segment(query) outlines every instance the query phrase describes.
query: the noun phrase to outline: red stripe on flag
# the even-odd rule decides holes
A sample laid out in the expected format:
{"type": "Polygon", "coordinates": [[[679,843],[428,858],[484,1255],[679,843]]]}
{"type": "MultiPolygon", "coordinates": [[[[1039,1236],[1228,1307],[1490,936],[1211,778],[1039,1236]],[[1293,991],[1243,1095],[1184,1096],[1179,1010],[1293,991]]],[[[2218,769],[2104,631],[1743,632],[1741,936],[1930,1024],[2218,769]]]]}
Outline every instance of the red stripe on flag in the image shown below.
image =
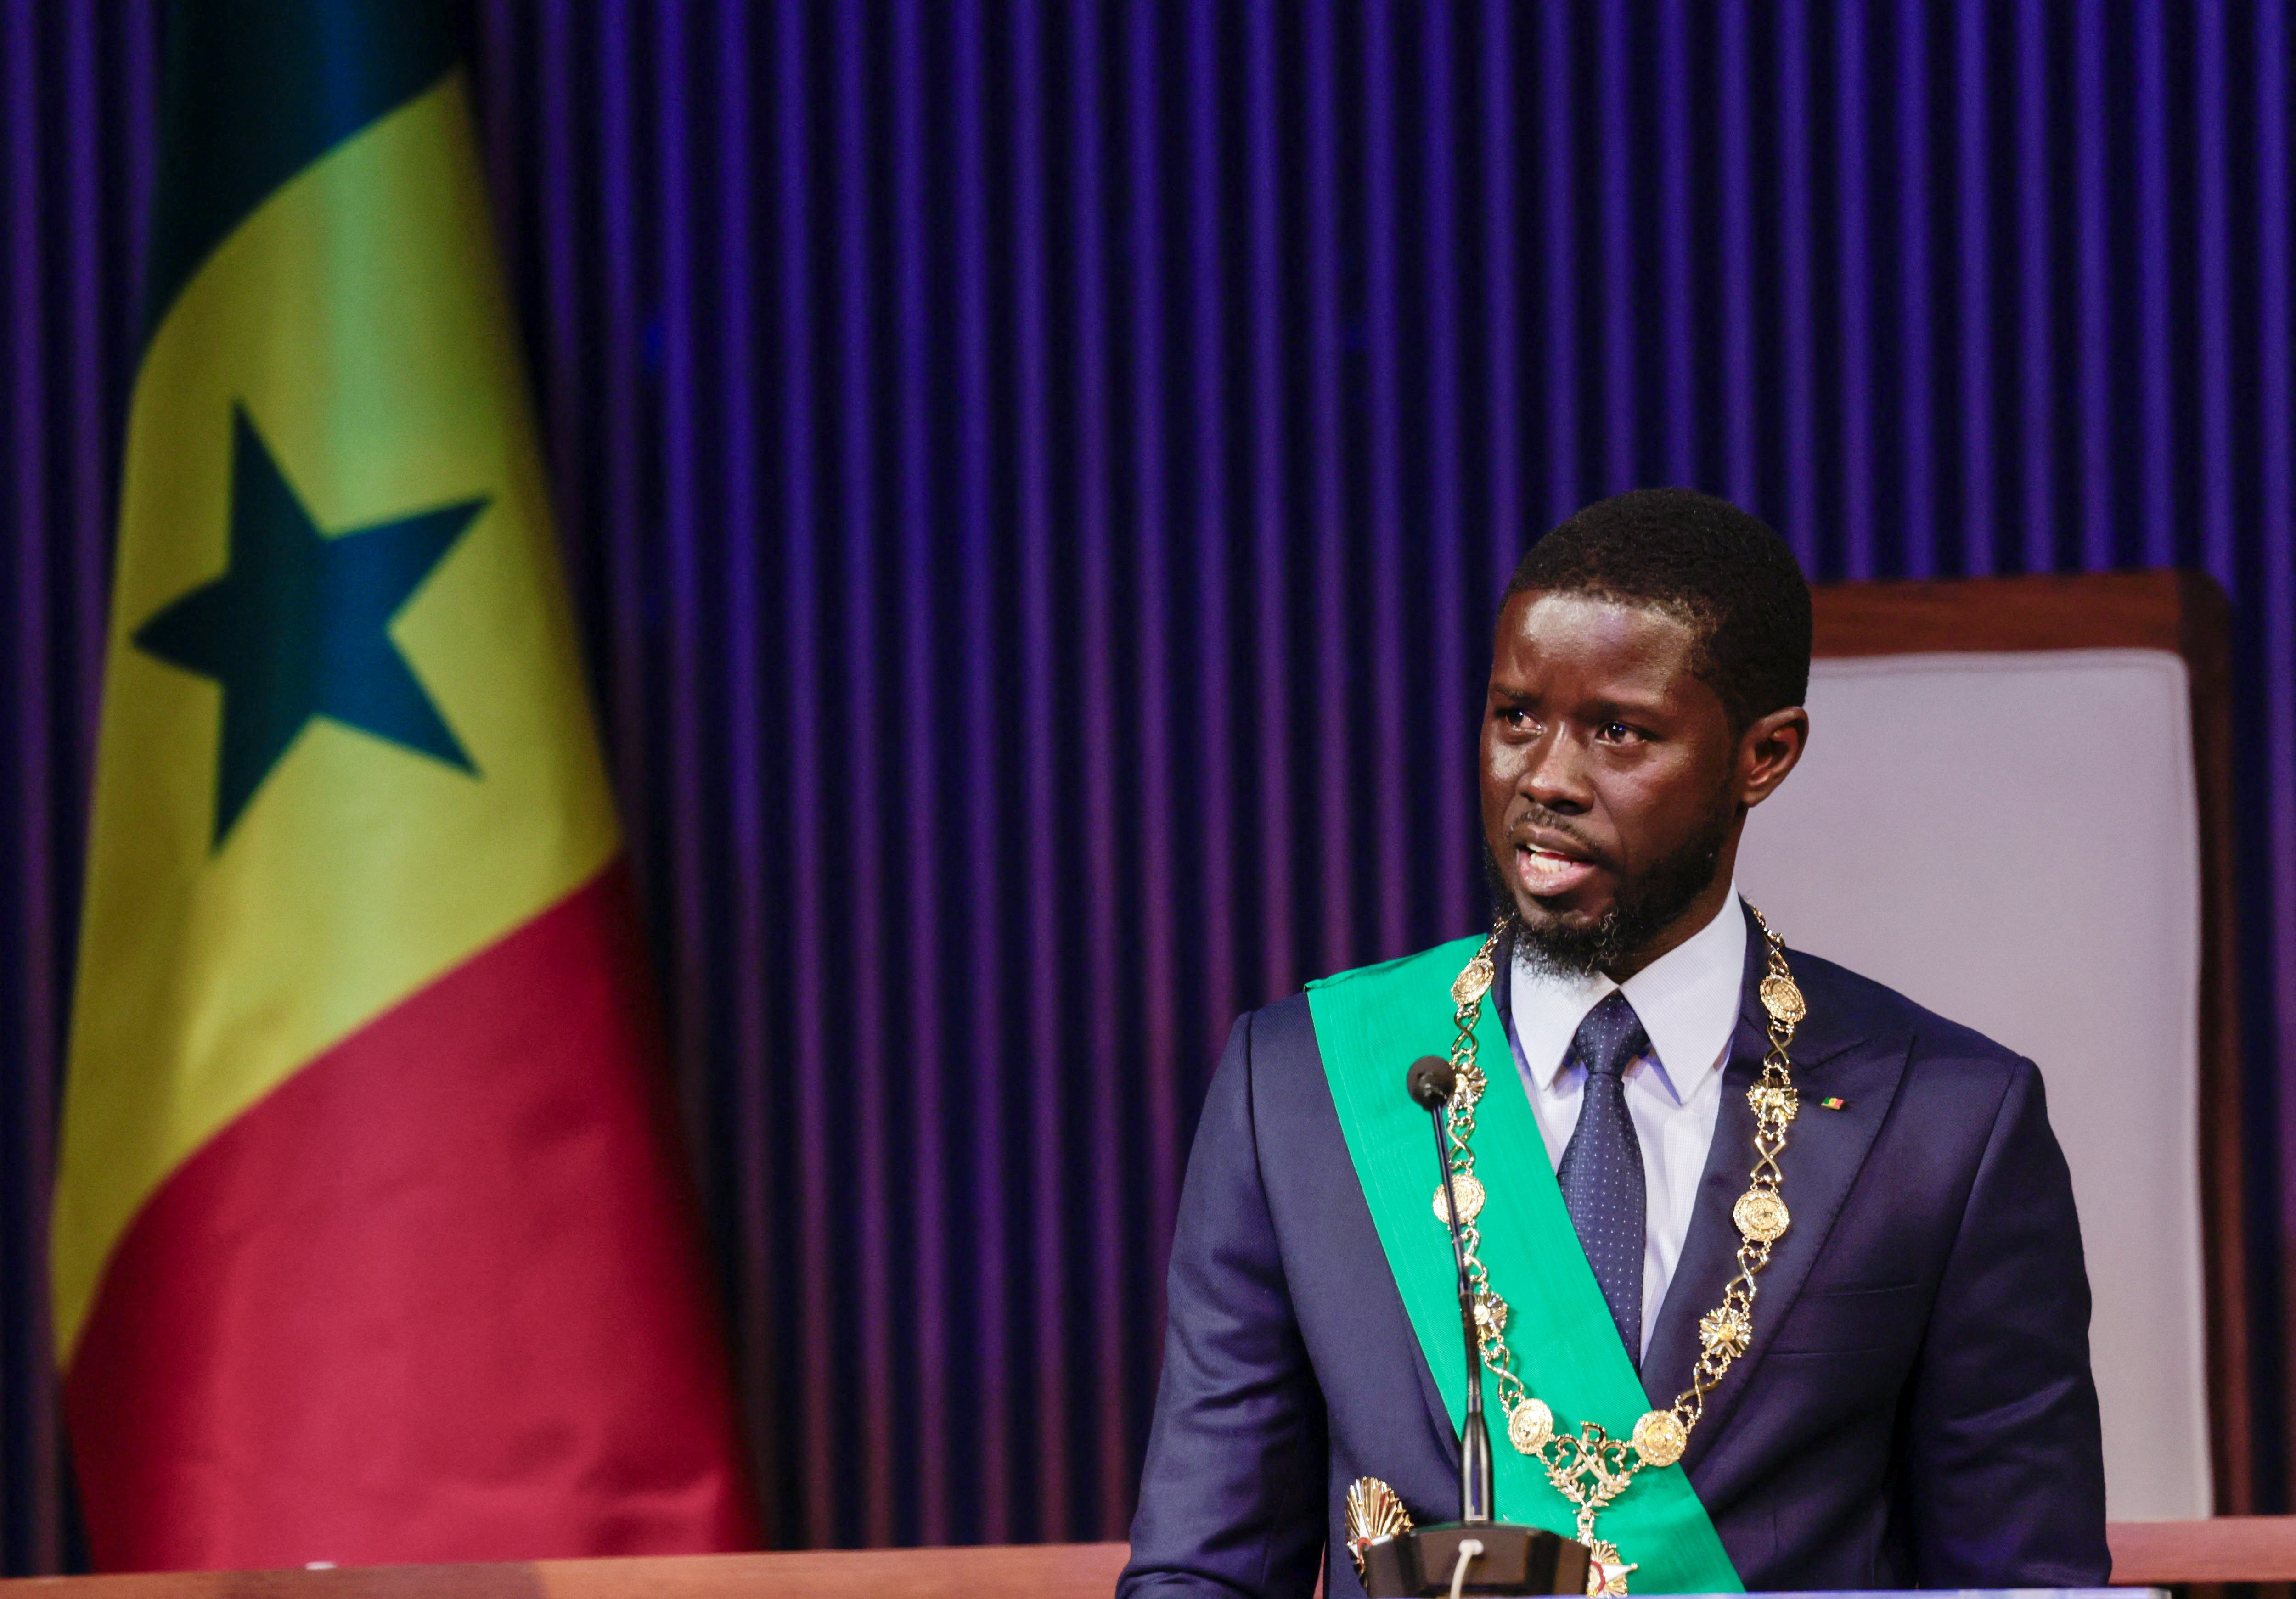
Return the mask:
{"type": "Polygon", "coordinates": [[[199,1150],[146,1203],[111,1261],[67,1380],[67,1405],[92,1550],[101,1570],[464,1561],[740,1548],[755,1534],[687,1187],[659,1111],[661,1061],[624,872],[618,866],[307,1065],[199,1150]]]}

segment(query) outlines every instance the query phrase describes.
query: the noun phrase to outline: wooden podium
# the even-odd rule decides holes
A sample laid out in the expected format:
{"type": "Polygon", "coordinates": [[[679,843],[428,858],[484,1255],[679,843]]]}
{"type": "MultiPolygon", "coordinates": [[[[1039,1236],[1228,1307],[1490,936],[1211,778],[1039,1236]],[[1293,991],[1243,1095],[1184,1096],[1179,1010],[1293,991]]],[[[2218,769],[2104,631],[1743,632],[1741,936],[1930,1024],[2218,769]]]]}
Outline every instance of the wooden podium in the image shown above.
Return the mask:
{"type": "MultiPolygon", "coordinates": [[[[0,1580],[0,1599],[1109,1599],[1128,1552],[1123,1543],[839,1551],[249,1572],[221,1571],[0,1580]]],[[[2210,1586],[2224,1583],[2284,1583],[2296,1578],[2296,1517],[2230,1517],[2201,1521],[2114,1523],[2109,1529],[2117,1585],[2128,1587],[2210,1586]]]]}

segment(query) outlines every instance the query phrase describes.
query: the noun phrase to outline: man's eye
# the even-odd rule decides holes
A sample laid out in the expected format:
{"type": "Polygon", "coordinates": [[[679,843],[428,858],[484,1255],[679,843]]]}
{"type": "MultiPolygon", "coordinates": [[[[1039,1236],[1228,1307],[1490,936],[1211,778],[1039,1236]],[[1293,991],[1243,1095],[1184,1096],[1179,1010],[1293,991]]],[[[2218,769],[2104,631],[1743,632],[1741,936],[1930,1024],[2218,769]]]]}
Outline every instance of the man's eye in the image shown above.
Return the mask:
{"type": "Polygon", "coordinates": [[[1599,730],[1599,735],[1604,742],[1630,742],[1638,736],[1634,729],[1622,723],[1612,722],[1603,725],[1599,730]]]}

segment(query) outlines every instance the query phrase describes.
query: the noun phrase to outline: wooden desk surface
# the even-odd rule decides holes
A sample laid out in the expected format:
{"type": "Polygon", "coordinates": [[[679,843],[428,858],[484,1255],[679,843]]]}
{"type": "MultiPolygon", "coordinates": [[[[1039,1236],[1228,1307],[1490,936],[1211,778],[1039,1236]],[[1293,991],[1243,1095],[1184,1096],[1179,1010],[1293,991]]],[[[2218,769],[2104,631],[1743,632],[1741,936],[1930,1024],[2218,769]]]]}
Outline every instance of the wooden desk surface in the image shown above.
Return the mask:
{"type": "Polygon", "coordinates": [[[998,1593],[1034,1599],[1109,1599],[1128,1549],[1123,1543],[835,1551],[540,1562],[483,1565],[382,1567],[316,1570],[167,1573],[17,1579],[0,1583],[5,1599],[716,1599],[767,1595],[777,1599],[974,1599],[998,1593]]]}
{"type": "MultiPolygon", "coordinates": [[[[730,1599],[761,1595],[783,1599],[966,1599],[1006,1594],[1017,1599],[1108,1599],[1128,1552],[1124,1543],[786,1553],[283,1571],[158,1573],[0,1580],[0,1599],[730,1599]]],[[[2226,1517],[2202,1521],[2115,1523],[2109,1529],[2116,1585],[2137,1587],[2296,1580],[2296,1517],[2226,1517]]]]}
{"type": "Polygon", "coordinates": [[[2113,1523],[2107,1529],[2114,1560],[2113,1582],[2122,1586],[2243,1582],[2287,1582],[2296,1579],[2296,1516],[2226,1516],[2204,1521],[2113,1523]]]}

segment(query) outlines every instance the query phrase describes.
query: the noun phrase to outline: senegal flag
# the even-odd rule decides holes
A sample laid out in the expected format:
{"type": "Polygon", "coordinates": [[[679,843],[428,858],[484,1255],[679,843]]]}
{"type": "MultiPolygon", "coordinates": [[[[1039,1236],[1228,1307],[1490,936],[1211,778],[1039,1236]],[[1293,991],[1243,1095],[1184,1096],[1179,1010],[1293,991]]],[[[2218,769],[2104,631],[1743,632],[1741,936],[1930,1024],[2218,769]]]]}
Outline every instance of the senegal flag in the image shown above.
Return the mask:
{"type": "Polygon", "coordinates": [[[131,413],[53,1247],[54,1327],[92,1551],[105,1569],[446,1561],[742,1547],[752,1536],[721,1346],[660,1090],[659,1043],[548,512],[525,386],[475,155],[468,89],[441,6],[408,0],[190,0],[172,11],[144,346],[131,413]]]}

